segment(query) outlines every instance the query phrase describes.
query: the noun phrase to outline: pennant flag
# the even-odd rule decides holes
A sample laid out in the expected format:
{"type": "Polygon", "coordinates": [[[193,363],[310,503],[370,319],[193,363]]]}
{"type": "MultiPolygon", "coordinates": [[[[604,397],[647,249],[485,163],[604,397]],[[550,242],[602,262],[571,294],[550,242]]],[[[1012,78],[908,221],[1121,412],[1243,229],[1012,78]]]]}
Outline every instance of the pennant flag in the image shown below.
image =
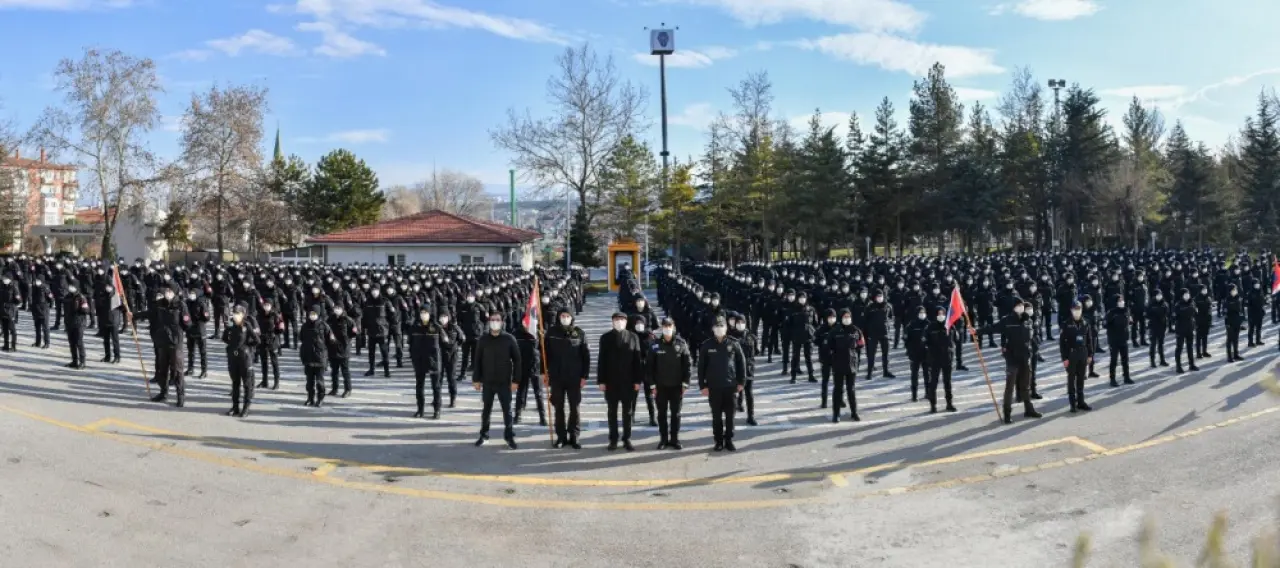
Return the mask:
{"type": "Polygon", "coordinates": [[[1273,261],[1273,272],[1271,290],[1272,288],[1272,294],[1276,294],[1280,289],[1280,261],[1273,261]]]}
{"type": "Polygon", "coordinates": [[[130,312],[127,302],[123,300],[124,296],[124,290],[119,273],[118,265],[112,265],[113,275],[113,284],[115,292],[111,300],[111,305],[112,309],[119,307],[124,307],[125,312],[130,312]]]}
{"type": "Polygon", "coordinates": [[[955,287],[952,292],[948,308],[945,325],[946,329],[950,330],[957,321],[963,318],[966,309],[960,293],[959,287],[955,287]]]}
{"type": "Polygon", "coordinates": [[[531,294],[527,301],[525,314],[522,319],[522,324],[528,332],[536,338],[538,335],[540,324],[539,320],[541,312],[539,282],[535,279],[534,286],[531,294]]]}

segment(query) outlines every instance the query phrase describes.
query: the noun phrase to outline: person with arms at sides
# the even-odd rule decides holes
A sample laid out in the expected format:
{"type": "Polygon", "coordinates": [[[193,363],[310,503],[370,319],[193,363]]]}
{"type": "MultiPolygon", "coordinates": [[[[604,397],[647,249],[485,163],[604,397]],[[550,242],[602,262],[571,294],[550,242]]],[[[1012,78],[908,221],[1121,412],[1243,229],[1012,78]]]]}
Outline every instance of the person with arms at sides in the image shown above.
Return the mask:
{"type": "Polygon", "coordinates": [[[690,349],[685,340],[676,334],[674,321],[670,318],[662,318],[659,338],[652,344],[645,367],[657,406],[657,414],[660,442],[657,449],[682,449],[679,439],[680,418],[683,395],[687,390],[691,381],[692,369],[690,349]]]}
{"type": "Polygon", "coordinates": [[[569,305],[564,305],[558,311],[556,325],[545,331],[545,343],[547,363],[547,375],[543,378],[544,386],[550,389],[552,406],[554,410],[555,441],[552,447],[561,448],[568,445],[575,449],[581,449],[578,442],[580,420],[579,407],[587,380],[587,374],[590,367],[590,353],[585,332],[573,324],[573,314],[569,305]],[[569,406],[567,421],[565,408],[566,402],[569,406]]]}
{"type": "Polygon", "coordinates": [[[728,324],[724,319],[717,319],[712,325],[712,337],[701,344],[698,362],[698,381],[701,394],[707,398],[712,412],[712,426],[716,452],[725,450],[736,451],[736,447],[733,443],[735,400],[737,393],[744,389],[746,378],[746,361],[739,344],[727,336],[728,324]]]}
{"type": "Polygon", "coordinates": [[[481,392],[483,400],[480,436],[476,443],[477,447],[484,445],[489,439],[490,418],[495,397],[499,400],[503,416],[505,441],[509,449],[517,449],[512,419],[512,394],[519,388],[521,361],[519,346],[516,340],[511,334],[504,332],[504,315],[500,312],[492,312],[487,319],[488,331],[477,339],[474,357],[473,385],[476,390],[481,392]]]}
{"type": "Polygon", "coordinates": [[[631,443],[632,415],[633,402],[643,382],[643,359],[644,353],[640,340],[636,334],[627,330],[628,317],[625,313],[615,312],[612,317],[613,329],[600,336],[597,365],[597,384],[605,396],[608,407],[607,414],[609,425],[609,451],[617,450],[620,440],[627,451],[635,451],[631,443]],[[621,418],[621,438],[619,434],[619,418],[621,418]]]}

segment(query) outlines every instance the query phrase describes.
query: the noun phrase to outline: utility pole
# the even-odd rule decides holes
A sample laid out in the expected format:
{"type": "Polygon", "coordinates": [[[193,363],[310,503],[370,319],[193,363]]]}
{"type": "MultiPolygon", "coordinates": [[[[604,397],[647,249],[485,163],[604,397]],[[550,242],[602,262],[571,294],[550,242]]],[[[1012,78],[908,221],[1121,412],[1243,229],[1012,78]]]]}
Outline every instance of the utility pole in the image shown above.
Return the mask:
{"type": "Polygon", "coordinates": [[[566,205],[565,234],[566,238],[565,245],[565,264],[566,276],[572,272],[572,264],[571,255],[572,245],[571,241],[572,237],[571,233],[572,229],[573,217],[571,209],[572,203],[572,192],[566,186],[566,197],[565,201],[566,205]]]}
{"type": "MultiPolygon", "coordinates": [[[[674,31],[680,28],[668,29],[663,21],[658,29],[650,30],[651,55],[658,55],[660,72],[660,94],[662,149],[660,155],[662,159],[661,195],[666,195],[669,182],[668,118],[665,71],[665,56],[674,53],[674,31]]],[[[676,272],[679,273],[679,251],[678,246],[674,251],[676,272]]],[[[648,231],[646,227],[646,262],[648,253],[648,231]]]]}
{"type": "MultiPolygon", "coordinates": [[[[1055,135],[1060,134],[1058,129],[1062,127],[1060,123],[1061,118],[1059,93],[1060,89],[1066,88],[1066,81],[1059,79],[1049,79],[1048,86],[1054,91],[1054,108],[1052,121],[1055,135]]],[[[1058,241],[1056,217],[1056,212],[1051,210],[1048,214],[1049,230],[1049,246],[1051,250],[1055,241],[1058,241]]],[[[1056,153],[1052,162],[1055,170],[1060,167],[1056,153]]],[[[1065,241],[1065,234],[1062,240],[1065,241]]]]}
{"type": "Polygon", "coordinates": [[[510,202],[511,226],[518,228],[517,209],[515,187],[515,177],[516,171],[512,168],[509,172],[509,178],[510,182],[509,186],[510,192],[509,194],[510,202]]]}

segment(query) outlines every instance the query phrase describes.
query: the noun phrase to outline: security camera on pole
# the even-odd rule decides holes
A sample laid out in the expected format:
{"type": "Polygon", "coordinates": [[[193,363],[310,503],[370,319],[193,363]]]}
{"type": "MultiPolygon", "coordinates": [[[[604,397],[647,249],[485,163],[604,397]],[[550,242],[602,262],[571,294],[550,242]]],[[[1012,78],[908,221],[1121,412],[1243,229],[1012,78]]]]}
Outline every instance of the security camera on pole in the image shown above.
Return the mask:
{"type": "MultiPolygon", "coordinates": [[[[664,196],[667,188],[669,169],[666,83],[665,76],[665,56],[674,53],[674,31],[680,28],[668,29],[663,22],[658,29],[650,29],[651,55],[659,55],[662,147],[661,154],[662,160],[662,175],[661,188],[664,196]]],[[[680,271],[679,250],[675,251],[674,267],[677,273],[680,271]]]]}

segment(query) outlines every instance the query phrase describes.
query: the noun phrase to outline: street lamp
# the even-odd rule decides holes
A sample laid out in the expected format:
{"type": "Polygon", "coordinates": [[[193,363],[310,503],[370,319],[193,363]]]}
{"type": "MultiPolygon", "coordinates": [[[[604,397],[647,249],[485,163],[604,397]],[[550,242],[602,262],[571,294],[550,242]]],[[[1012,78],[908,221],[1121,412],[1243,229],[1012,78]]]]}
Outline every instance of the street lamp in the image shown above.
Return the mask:
{"type": "MultiPolygon", "coordinates": [[[[665,23],[661,23],[659,28],[650,30],[650,39],[651,55],[659,56],[662,149],[660,155],[662,159],[662,175],[661,188],[664,195],[667,189],[669,173],[668,130],[665,68],[665,56],[674,53],[674,32],[680,28],[671,29],[666,27],[665,23]]],[[[679,259],[677,258],[675,264],[677,273],[679,271],[679,259]]],[[[646,257],[647,255],[647,232],[646,234],[646,257]]]]}

